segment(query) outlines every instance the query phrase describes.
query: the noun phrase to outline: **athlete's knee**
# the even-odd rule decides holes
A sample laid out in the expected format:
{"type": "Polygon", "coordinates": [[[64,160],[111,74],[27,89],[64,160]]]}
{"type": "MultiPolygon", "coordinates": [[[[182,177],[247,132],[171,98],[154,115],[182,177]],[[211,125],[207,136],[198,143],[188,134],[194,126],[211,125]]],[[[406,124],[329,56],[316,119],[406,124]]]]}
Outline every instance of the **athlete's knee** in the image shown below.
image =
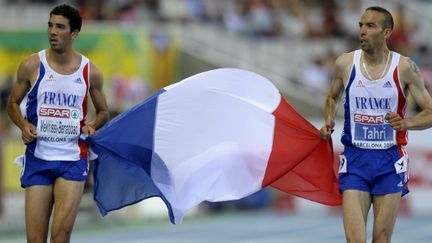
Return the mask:
{"type": "Polygon", "coordinates": [[[53,230],[53,231],[51,234],[51,238],[50,242],[53,243],[66,243],[70,242],[70,238],[72,230],[73,229],[68,229],[60,228],[62,229],[53,230]]]}
{"type": "Polygon", "coordinates": [[[347,243],[365,243],[366,241],[366,237],[365,235],[355,234],[348,234],[347,233],[346,238],[347,243]]]}
{"type": "MultiPolygon", "coordinates": [[[[346,223],[346,221],[344,225],[346,241],[348,243],[366,243],[366,223],[362,222],[356,222],[352,221],[351,223],[346,223]]],[[[346,219],[345,217],[344,220],[346,219]]],[[[362,220],[357,220],[360,221],[362,220]]]]}
{"type": "Polygon", "coordinates": [[[47,237],[46,236],[38,235],[27,235],[27,242],[30,243],[45,243],[47,239],[46,239],[47,237]]]}
{"type": "Polygon", "coordinates": [[[390,243],[391,241],[392,231],[390,230],[383,229],[375,232],[373,232],[373,238],[372,243],[390,243]]]}

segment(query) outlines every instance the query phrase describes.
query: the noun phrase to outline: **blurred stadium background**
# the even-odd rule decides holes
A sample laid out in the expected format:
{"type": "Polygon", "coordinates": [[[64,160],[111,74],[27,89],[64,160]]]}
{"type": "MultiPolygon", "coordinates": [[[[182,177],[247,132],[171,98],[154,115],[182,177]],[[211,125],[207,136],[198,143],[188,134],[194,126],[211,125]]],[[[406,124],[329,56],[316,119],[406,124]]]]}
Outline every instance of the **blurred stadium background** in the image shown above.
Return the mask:
{"type": "MultiPolygon", "coordinates": [[[[24,151],[19,132],[8,119],[5,107],[18,65],[27,55],[48,47],[46,27],[50,11],[54,5],[64,2],[78,7],[84,18],[83,29],[74,47],[90,58],[103,72],[105,79],[105,88],[112,116],[143,100],[153,92],[160,88],[202,71],[222,67],[235,67],[254,71],[270,79],[296,109],[317,127],[321,125],[323,104],[330,81],[335,57],[341,53],[358,48],[357,35],[359,17],[367,6],[378,5],[388,8],[395,18],[395,28],[389,44],[392,49],[412,58],[420,67],[429,90],[432,91],[432,23],[431,18],[432,0],[383,0],[379,1],[357,0],[132,0],[81,0],[71,1],[39,0],[0,0],[0,228],[0,242],[22,242],[24,238],[23,190],[19,186],[20,169],[11,162],[24,151]]],[[[214,235],[214,242],[278,242],[289,239],[293,242],[315,242],[318,238],[314,234],[324,226],[317,223],[318,217],[326,226],[333,225],[328,242],[343,242],[342,223],[340,219],[340,208],[332,208],[314,204],[268,188],[241,201],[221,203],[204,203],[189,214],[184,223],[189,231],[202,230],[208,227],[222,228],[227,226],[225,233],[214,235]],[[254,228],[234,228],[241,224],[252,224],[256,219],[271,224],[283,224],[275,231],[268,231],[257,240],[241,238],[228,230],[252,232],[254,228]],[[267,235],[296,232],[285,227],[301,224],[310,225],[317,222],[316,228],[296,228],[300,233],[312,237],[306,239],[281,237],[273,239],[267,235]]],[[[427,132],[411,132],[409,149],[412,168],[411,193],[403,200],[400,218],[396,226],[395,238],[404,236],[399,229],[414,228],[418,230],[416,236],[405,235],[406,239],[398,242],[432,242],[432,217],[432,132],[430,128],[427,132]]],[[[177,231],[171,227],[163,204],[157,199],[149,200],[113,213],[104,218],[100,216],[92,200],[91,178],[89,179],[76,225],[77,232],[107,227],[112,228],[128,225],[143,225],[132,234],[170,231],[169,235],[154,238],[153,242],[178,241],[178,236],[189,233],[177,231]],[[147,232],[141,228],[151,228],[147,232]]],[[[84,232],[77,237],[75,242],[84,242],[87,238],[97,243],[99,236],[84,232]]],[[[342,129],[339,121],[334,140],[336,151],[342,150],[338,138],[342,129]]],[[[104,238],[104,242],[123,242],[114,238],[104,238]]],[[[202,242],[205,238],[190,238],[188,242],[202,242]]],[[[413,105],[409,107],[410,114],[418,108],[413,105]]],[[[137,238],[131,238],[130,242],[142,242],[137,238]]]]}

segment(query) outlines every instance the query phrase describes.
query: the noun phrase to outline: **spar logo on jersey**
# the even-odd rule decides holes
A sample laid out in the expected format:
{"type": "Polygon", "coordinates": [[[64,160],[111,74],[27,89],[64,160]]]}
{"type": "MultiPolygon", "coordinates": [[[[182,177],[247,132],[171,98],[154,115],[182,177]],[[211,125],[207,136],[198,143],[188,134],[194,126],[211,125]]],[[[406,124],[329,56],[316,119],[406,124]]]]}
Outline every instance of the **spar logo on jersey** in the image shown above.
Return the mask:
{"type": "Polygon", "coordinates": [[[71,116],[71,112],[69,109],[55,108],[51,108],[42,107],[39,111],[39,116],[51,117],[56,118],[70,118],[71,116]]]}
{"type": "Polygon", "coordinates": [[[355,123],[370,124],[384,124],[384,120],[385,120],[383,115],[368,115],[356,113],[354,115],[354,121],[355,123]]]}
{"type": "Polygon", "coordinates": [[[71,118],[75,119],[79,119],[79,111],[77,110],[72,110],[71,113],[71,118]]]}

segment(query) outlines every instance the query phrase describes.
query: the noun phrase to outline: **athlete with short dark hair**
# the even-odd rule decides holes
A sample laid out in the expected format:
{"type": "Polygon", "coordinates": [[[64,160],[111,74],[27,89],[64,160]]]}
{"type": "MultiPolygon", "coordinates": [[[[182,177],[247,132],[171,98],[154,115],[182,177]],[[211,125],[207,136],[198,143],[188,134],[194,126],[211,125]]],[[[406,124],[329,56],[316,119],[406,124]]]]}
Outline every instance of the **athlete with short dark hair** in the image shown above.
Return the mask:
{"type": "Polygon", "coordinates": [[[88,150],[86,144],[80,141],[79,137],[81,133],[88,135],[92,134],[108,120],[108,111],[105,96],[102,90],[103,84],[103,78],[99,69],[84,56],[73,49],[73,43],[78,36],[81,28],[81,16],[76,9],[68,5],[61,5],[54,8],[50,14],[48,24],[48,36],[50,47],[26,58],[20,65],[17,72],[17,79],[13,87],[8,104],[8,112],[11,119],[22,130],[22,139],[26,146],[21,180],[21,184],[25,191],[25,211],[27,242],[46,242],[51,214],[53,210],[50,242],[69,242],[74,223],[76,218],[88,172],[88,150]],[[87,121],[87,107],[89,94],[95,107],[96,115],[92,121],[87,121]],[[26,102],[24,112],[19,109],[22,101],[26,102]]]}
{"type": "Polygon", "coordinates": [[[396,219],[401,197],[408,192],[409,169],[408,158],[405,147],[407,143],[407,130],[419,130],[428,128],[432,126],[432,99],[425,87],[425,83],[417,66],[410,58],[401,55],[388,49],[387,41],[393,30],[393,19],[389,11],[380,7],[370,7],[365,10],[359,22],[360,49],[355,51],[343,54],[337,58],[335,68],[335,76],[328,94],[325,107],[325,124],[320,130],[323,139],[329,139],[333,130],[336,107],[343,93],[344,97],[345,118],[342,142],[345,148],[340,159],[339,178],[340,190],[343,195],[343,214],[345,233],[347,242],[366,242],[366,226],[369,209],[373,205],[374,218],[373,231],[373,242],[391,242],[391,238],[396,219]],[[407,99],[408,90],[422,111],[413,117],[406,117],[407,99]]]}

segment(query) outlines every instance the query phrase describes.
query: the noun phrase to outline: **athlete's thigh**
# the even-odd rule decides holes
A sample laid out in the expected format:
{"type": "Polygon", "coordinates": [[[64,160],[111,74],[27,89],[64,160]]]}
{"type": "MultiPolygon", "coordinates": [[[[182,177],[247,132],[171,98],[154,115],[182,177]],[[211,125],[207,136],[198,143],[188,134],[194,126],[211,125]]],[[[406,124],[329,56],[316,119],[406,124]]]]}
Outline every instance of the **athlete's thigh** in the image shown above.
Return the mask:
{"type": "Polygon", "coordinates": [[[374,220],[373,232],[382,232],[383,230],[391,233],[393,230],[395,224],[400,203],[401,199],[401,192],[396,192],[398,193],[394,193],[383,195],[374,195],[373,198],[374,220]]]}
{"type": "Polygon", "coordinates": [[[351,189],[343,191],[343,216],[344,226],[347,237],[351,239],[355,239],[364,238],[366,233],[366,222],[371,203],[371,196],[369,192],[351,189]]]}
{"type": "Polygon", "coordinates": [[[85,181],[77,181],[67,180],[60,177],[56,179],[54,186],[54,209],[53,230],[55,230],[59,227],[67,230],[73,226],[79,207],[81,200],[82,195],[85,181]]]}
{"type": "Polygon", "coordinates": [[[25,188],[25,214],[27,234],[29,240],[43,239],[46,240],[48,229],[49,222],[52,210],[53,200],[53,192],[52,185],[36,185],[25,188]]]}

